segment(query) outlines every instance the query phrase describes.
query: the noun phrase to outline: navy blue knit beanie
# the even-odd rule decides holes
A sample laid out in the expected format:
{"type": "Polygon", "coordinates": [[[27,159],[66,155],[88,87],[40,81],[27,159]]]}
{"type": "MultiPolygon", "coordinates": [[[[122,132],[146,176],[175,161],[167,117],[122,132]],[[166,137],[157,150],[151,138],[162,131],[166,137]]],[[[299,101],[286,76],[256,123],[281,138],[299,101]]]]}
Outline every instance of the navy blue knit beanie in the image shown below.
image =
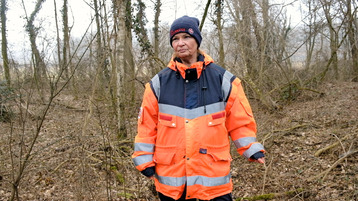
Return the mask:
{"type": "Polygon", "coordinates": [[[199,48],[202,40],[202,37],[199,29],[199,25],[200,23],[198,19],[194,17],[190,17],[185,15],[185,16],[179,18],[174,21],[171,26],[170,31],[170,43],[172,47],[172,40],[174,35],[178,33],[187,33],[193,37],[196,41],[198,45],[198,49],[199,48]]]}

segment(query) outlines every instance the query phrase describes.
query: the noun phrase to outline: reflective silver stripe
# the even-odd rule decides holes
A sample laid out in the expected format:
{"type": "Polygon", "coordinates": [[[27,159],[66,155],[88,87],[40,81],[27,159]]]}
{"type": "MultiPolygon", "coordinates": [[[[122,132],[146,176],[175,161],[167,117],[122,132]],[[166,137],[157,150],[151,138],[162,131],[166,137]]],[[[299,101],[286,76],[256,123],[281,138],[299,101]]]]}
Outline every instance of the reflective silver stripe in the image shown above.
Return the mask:
{"type": "Polygon", "coordinates": [[[187,178],[187,185],[189,186],[198,184],[201,185],[208,187],[217,186],[227,184],[230,182],[231,174],[221,177],[214,177],[196,176],[191,176],[187,178]]]}
{"type": "Polygon", "coordinates": [[[141,165],[146,163],[149,162],[153,161],[153,155],[151,154],[147,155],[141,155],[134,158],[133,157],[133,161],[135,165],[136,166],[141,165]]]}
{"type": "Polygon", "coordinates": [[[254,137],[245,137],[234,141],[234,143],[236,147],[236,148],[240,148],[248,145],[253,142],[256,142],[256,138],[254,137]]]}
{"type": "Polygon", "coordinates": [[[134,151],[142,151],[149,152],[153,153],[154,151],[154,144],[142,143],[135,143],[135,146],[134,151]]]}
{"type": "Polygon", "coordinates": [[[234,75],[228,71],[225,71],[224,75],[223,76],[222,88],[224,95],[223,93],[224,97],[224,100],[227,100],[230,90],[231,86],[231,79],[234,75]]]}
{"type": "Polygon", "coordinates": [[[249,158],[254,154],[257,152],[261,151],[259,150],[264,150],[263,144],[262,146],[260,143],[254,143],[256,144],[252,144],[249,149],[244,152],[243,155],[244,156],[247,158],[249,158]]]}
{"type": "Polygon", "coordinates": [[[223,102],[217,102],[219,103],[209,104],[211,105],[206,105],[206,113],[204,113],[204,111],[203,107],[200,107],[192,109],[188,109],[182,108],[175,106],[164,104],[159,104],[159,112],[160,112],[172,115],[189,119],[193,119],[206,115],[222,111],[226,110],[225,109],[226,104],[223,102]]]}
{"type": "Polygon", "coordinates": [[[160,82],[158,74],[154,76],[151,81],[152,86],[156,95],[158,100],[159,100],[160,96],[160,82]]]}
{"type": "MultiPolygon", "coordinates": [[[[201,185],[208,187],[217,186],[227,184],[230,182],[231,174],[221,177],[215,177],[197,176],[193,176],[187,177],[187,186],[190,186],[198,184],[201,185]]],[[[156,174],[156,178],[158,179],[159,183],[171,186],[175,186],[176,187],[184,185],[186,181],[186,177],[172,177],[160,176],[156,174]]]]}
{"type": "Polygon", "coordinates": [[[172,177],[160,176],[156,174],[155,177],[158,179],[159,183],[171,186],[176,186],[176,187],[184,185],[186,181],[186,177],[185,176],[183,177],[172,177]]]}

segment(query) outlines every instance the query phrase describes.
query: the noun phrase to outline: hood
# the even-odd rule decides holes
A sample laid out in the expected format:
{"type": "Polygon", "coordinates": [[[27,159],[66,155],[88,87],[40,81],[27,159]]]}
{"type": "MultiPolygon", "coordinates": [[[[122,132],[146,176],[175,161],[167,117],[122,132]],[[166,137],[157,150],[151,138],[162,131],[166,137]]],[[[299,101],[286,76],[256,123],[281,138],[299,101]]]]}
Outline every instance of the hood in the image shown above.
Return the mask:
{"type": "Polygon", "coordinates": [[[199,78],[203,69],[203,67],[209,65],[210,63],[214,63],[214,60],[208,55],[204,53],[201,53],[198,57],[198,61],[194,63],[189,67],[183,64],[179,58],[172,58],[168,65],[169,68],[175,71],[179,71],[179,72],[184,79],[185,79],[185,70],[193,68],[196,68],[197,70],[198,78],[199,78]]]}

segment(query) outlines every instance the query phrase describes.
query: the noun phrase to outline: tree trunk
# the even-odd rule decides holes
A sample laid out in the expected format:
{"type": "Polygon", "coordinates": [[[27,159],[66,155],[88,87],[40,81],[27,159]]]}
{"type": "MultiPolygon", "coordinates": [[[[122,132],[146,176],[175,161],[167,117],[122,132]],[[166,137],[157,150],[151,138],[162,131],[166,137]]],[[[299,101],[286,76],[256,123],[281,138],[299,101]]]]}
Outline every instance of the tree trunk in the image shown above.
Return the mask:
{"type": "MultiPolygon", "coordinates": [[[[228,5],[230,12],[233,17],[235,21],[235,36],[238,46],[237,54],[240,54],[240,59],[242,60],[242,64],[237,66],[235,70],[240,70],[242,73],[241,77],[249,87],[247,88],[252,90],[254,94],[267,109],[272,110],[278,107],[276,103],[272,98],[269,92],[267,92],[267,85],[259,84],[263,81],[256,78],[260,78],[258,72],[261,65],[261,70],[265,70],[262,68],[264,67],[263,62],[268,56],[274,57],[274,55],[266,55],[265,48],[270,45],[274,45],[265,40],[264,41],[263,33],[264,31],[261,25],[257,22],[262,19],[257,18],[258,15],[256,15],[255,6],[252,1],[243,1],[237,0],[233,1],[231,5],[228,5]]],[[[270,19],[265,19],[268,21],[270,19]]],[[[265,67],[266,68],[271,66],[265,67]]]]}
{"type": "Polygon", "coordinates": [[[330,42],[330,56],[332,59],[331,65],[332,65],[334,72],[335,79],[338,79],[339,77],[338,66],[338,57],[337,53],[338,49],[338,33],[334,28],[333,20],[331,15],[330,12],[331,7],[330,2],[323,1],[321,0],[321,2],[325,15],[328,25],[330,36],[329,34],[330,42]]]}
{"type": "Polygon", "coordinates": [[[63,0],[62,18],[63,20],[63,42],[63,55],[62,66],[66,80],[67,79],[69,78],[69,71],[68,64],[69,52],[68,52],[70,48],[69,38],[69,34],[68,17],[68,2],[67,0],[63,0]]]}
{"type": "MultiPolygon", "coordinates": [[[[124,53],[125,62],[124,65],[124,77],[122,80],[123,89],[122,87],[122,94],[127,94],[120,96],[121,104],[120,103],[121,116],[121,125],[120,130],[123,135],[123,137],[127,137],[128,132],[127,129],[127,119],[137,114],[131,110],[135,104],[135,96],[136,92],[135,87],[135,64],[133,52],[132,37],[132,23],[131,0],[126,0],[125,3],[126,8],[125,17],[125,30],[126,35],[124,53]]],[[[150,44],[150,51],[152,57],[153,55],[152,46],[150,44]]],[[[149,60],[153,66],[153,69],[155,69],[155,64],[154,66],[152,59],[149,60]]],[[[148,41],[149,44],[149,38],[148,41]]]]}
{"type": "Polygon", "coordinates": [[[55,21],[56,31],[57,50],[58,64],[59,68],[59,72],[61,71],[60,69],[62,69],[62,65],[61,48],[60,31],[59,32],[58,18],[57,7],[56,0],[53,0],[54,6],[55,21]]]}
{"type": "Polygon", "coordinates": [[[95,18],[97,31],[96,40],[97,44],[96,57],[96,65],[97,63],[96,70],[96,75],[98,79],[99,83],[99,87],[98,85],[99,90],[103,89],[105,80],[104,76],[105,66],[104,66],[106,57],[105,59],[104,49],[102,43],[102,31],[101,26],[102,28],[101,22],[101,18],[100,20],[101,14],[100,10],[98,0],[94,0],[95,18]]]}
{"type": "Polygon", "coordinates": [[[317,13],[313,11],[316,9],[317,9],[316,6],[312,0],[308,0],[307,3],[308,10],[308,14],[307,19],[308,19],[307,28],[308,29],[306,32],[307,36],[306,49],[306,56],[307,54],[305,61],[305,69],[308,70],[310,69],[313,53],[315,46],[316,39],[317,33],[316,28],[317,30],[317,23],[316,19],[317,17],[317,13]]]}
{"type": "Polygon", "coordinates": [[[160,0],[156,0],[155,7],[155,11],[154,26],[153,30],[154,34],[154,57],[158,58],[159,56],[159,37],[160,39],[159,32],[159,19],[161,11],[161,5],[162,5],[160,0]]]}
{"type": "Polygon", "coordinates": [[[2,44],[2,53],[3,65],[5,74],[5,78],[8,86],[12,85],[11,84],[11,80],[9,64],[8,56],[7,51],[7,45],[6,26],[6,21],[7,1],[5,0],[1,0],[1,20],[2,44]]]}
{"type": "MultiPolygon", "coordinates": [[[[34,11],[31,13],[30,18],[27,19],[26,31],[28,32],[31,45],[31,48],[34,60],[34,77],[39,87],[43,84],[43,78],[46,78],[46,67],[42,57],[39,50],[38,50],[36,42],[37,34],[37,29],[34,25],[35,18],[36,16],[39,12],[43,3],[46,1],[44,0],[37,0],[34,11]]],[[[24,5],[24,1],[23,3],[23,7],[24,5]]]]}
{"type": "Polygon", "coordinates": [[[223,27],[222,23],[223,5],[223,0],[217,0],[216,3],[216,21],[215,23],[217,27],[218,32],[219,46],[219,59],[218,64],[222,66],[223,67],[225,67],[225,59],[224,44],[223,27]]]}
{"type": "MultiPolygon", "coordinates": [[[[249,74],[251,78],[259,82],[263,81],[261,80],[262,74],[261,74],[264,63],[267,57],[266,53],[267,49],[266,48],[268,44],[267,38],[267,32],[269,32],[265,28],[269,22],[268,15],[268,9],[265,5],[264,1],[262,1],[262,11],[263,25],[260,25],[258,21],[257,16],[254,5],[252,1],[248,1],[242,5],[246,5],[241,9],[245,10],[243,12],[247,18],[248,24],[252,26],[254,35],[257,43],[256,47],[251,44],[246,44],[247,49],[251,49],[252,54],[249,54],[249,57],[252,57],[251,60],[253,64],[249,70],[249,74]],[[257,55],[256,57],[253,55],[257,55]],[[255,54],[252,53],[255,52],[255,54]]],[[[258,83],[259,87],[262,83],[258,83]]],[[[244,30],[250,30],[249,28],[244,30]]],[[[264,64],[267,65],[269,64],[264,64]]]]}
{"type": "Polygon", "coordinates": [[[114,31],[115,42],[114,53],[112,66],[112,70],[111,87],[115,90],[116,94],[114,97],[116,101],[116,107],[117,111],[116,119],[117,117],[118,138],[126,137],[127,133],[125,131],[124,111],[123,110],[124,104],[123,97],[127,96],[124,92],[125,90],[124,81],[126,69],[125,71],[125,42],[127,34],[126,25],[126,6],[127,0],[113,0],[114,25],[115,26],[114,31]]]}
{"type": "Polygon", "coordinates": [[[199,30],[202,31],[202,28],[204,24],[208,11],[208,10],[210,6],[211,0],[207,0],[206,6],[204,12],[202,19],[200,23],[199,30]]]}
{"type": "Polygon", "coordinates": [[[146,6],[142,0],[138,0],[137,7],[138,12],[137,12],[136,16],[135,25],[134,23],[135,28],[134,30],[138,37],[138,40],[141,47],[141,52],[143,55],[147,55],[149,59],[148,60],[151,76],[153,76],[157,73],[159,69],[158,70],[154,64],[153,59],[154,54],[153,49],[153,48],[150,42],[146,28],[145,29],[146,24],[145,20],[146,20],[145,14],[145,10],[146,6]]]}
{"type": "Polygon", "coordinates": [[[245,65],[247,76],[245,73],[244,77],[248,76],[252,78],[256,77],[256,72],[254,63],[252,60],[253,55],[255,55],[253,52],[252,45],[253,43],[251,37],[251,21],[252,15],[251,17],[252,12],[250,12],[252,2],[248,1],[239,1],[239,7],[236,8],[236,12],[241,14],[242,18],[243,19],[237,22],[238,28],[240,32],[238,40],[241,41],[241,51],[243,59],[245,63],[245,65]]]}
{"type": "MultiPolygon", "coordinates": [[[[354,27],[354,23],[355,19],[353,14],[351,4],[352,4],[351,0],[347,0],[346,4],[347,8],[348,26],[347,24],[348,37],[351,48],[352,63],[353,71],[353,81],[358,82],[358,46],[357,48],[358,42],[356,41],[357,35],[357,31],[358,27],[354,27]]],[[[355,12],[357,11],[356,9],[355,12]]]]}
{"type": "Polygon", "coordinates": [[[338,55],[337,53],[338,49],[337,45],[338,47],[338,34],[334,29],[330,29],[330,52],[332,59],[332,64],[334,72],[334,76],[337,81],[339,79],[338,62],[338,55]]]}

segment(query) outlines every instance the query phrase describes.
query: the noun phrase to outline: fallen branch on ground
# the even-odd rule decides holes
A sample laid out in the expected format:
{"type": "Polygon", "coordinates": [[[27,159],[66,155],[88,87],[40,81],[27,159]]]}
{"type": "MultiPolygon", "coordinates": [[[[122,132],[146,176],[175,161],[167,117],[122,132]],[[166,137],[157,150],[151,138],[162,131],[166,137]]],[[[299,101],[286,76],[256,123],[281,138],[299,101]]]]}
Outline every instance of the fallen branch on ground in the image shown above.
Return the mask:
{"type": "Polygon", "coordinates": [[[255,196],[251,197],[247,197],[237,198],[236,201],[249,201],[266,200],[270,200],[280,198],[288,198],[293,197],[303,192],[304,190],[301,188],[291,191],[289,191],[282,193],[272,193],[260,195],[255,196]]]}
{"type": "Polygon", "coordinates": [[[23,109],[29,114],[32,119],[40,120],[41,118],[41,116],[32,111],[28,108],[29,107],[21,103],[20,104],[21,108],[23,109]]]}
{"type": "Polygon", "coordinates": [[[348,151],[344,156],[339,159],[328,169],[324,171],[319,174],[312,177],[307,180],[310,181],[311,181],[319,178],[323,176],[322,181],[324,181],[329,172],[333,169],[341,162],[346,158],[351,155],[356,154],[354,153],[358,153],[358,150],[354,150],[352,151],[348,151]]]}
{"type": "Polygon", "coordinates": [[[297,129],[302,128],[309,126],[308,124],[299,124],[301,125],[296,125],[290,128],[288,128],[280,130],[274,130],[271,132],[267,134],[263,137],[263,142],[268,139],[271,138],[274,133],[279,133],[283,132],[282,136],[286,135],[288,133],[297,129]]]}
{"type": "MultiPolygon", "coordinates": [[[[337,146],[342,142],[339,141],[335,142],[335,143],[321,149],[320,149],[316,152],[315,152],[314,156],[317,157],[321,155],[323,153],[337,146]]],[[[341,141],[342,141],[348,138],[349,135],[345,135],[347,136],[343,137],[341,141]]]]}

